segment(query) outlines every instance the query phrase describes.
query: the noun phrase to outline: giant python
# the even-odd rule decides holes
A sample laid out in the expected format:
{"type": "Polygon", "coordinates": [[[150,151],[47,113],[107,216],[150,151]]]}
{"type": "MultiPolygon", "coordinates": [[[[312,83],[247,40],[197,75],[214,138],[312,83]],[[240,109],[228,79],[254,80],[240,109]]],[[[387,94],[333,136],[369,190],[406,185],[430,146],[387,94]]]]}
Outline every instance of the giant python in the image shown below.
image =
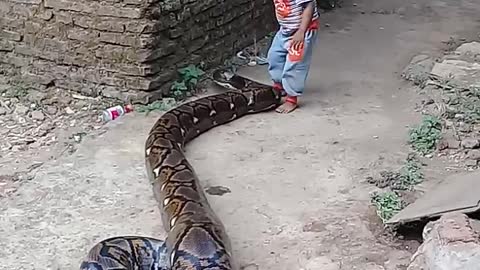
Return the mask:
{"type": "Polygon", "coordinates": [[[192,166],[187,160],[183,152],[184,145],[202,133],[212,128],[229,122],[245,115],[269,110],[279,106],[281,95],[268,86],[254,82],[236,75],[226,78],[218,73],[213,74],[215,82],[230,90],[222,93],[208,96],[184,103],[164,113],[156,122],[149,133],[145,145],[145,159],[148,177],[151,182],[155,198],[161,213],[163,226],[167,233],[166,240],[137,236],[122,236],[106,239],[93,246],[80,266],[80,270],[229,270],[239,269],[232,257],[231,245],[223,224],[210,206],[192,166]]]}

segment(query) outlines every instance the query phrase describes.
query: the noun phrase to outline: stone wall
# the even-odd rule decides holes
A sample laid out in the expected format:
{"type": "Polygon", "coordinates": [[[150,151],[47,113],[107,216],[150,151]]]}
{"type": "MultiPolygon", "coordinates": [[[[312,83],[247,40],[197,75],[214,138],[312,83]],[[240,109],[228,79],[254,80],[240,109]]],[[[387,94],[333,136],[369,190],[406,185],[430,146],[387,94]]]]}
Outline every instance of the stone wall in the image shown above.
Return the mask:
{"type": "Polygon", "coordinates": [[[177,76],[177,68],[192,63],[203,61],[208,64],[218,64],[238,50],[252,43],[254,35],[260,38],[275,28],[272,0],[0,0],[0,69],[19,70],[25,82],[33,83],[40,88],[54,87],[76,91],[91,96],[104,96],[121,98],[142,96],[146,93],[165,93],[169,82],[177,76]]]}

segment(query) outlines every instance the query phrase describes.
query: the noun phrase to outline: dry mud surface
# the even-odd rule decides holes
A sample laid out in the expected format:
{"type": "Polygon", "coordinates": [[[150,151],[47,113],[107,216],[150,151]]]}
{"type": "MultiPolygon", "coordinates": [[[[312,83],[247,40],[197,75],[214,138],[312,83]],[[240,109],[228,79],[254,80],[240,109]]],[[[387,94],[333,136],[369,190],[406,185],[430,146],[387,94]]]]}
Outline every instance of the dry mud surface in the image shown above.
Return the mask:
{"type": "MultiPolygon", "coordinates": [[[[412,57],[424,51],[440,50],[442,43],[452,37],[476,38],[480,5],[479,1],[435,1],[431,0],[405,1],[361,1],[356,3],[346,2],[343,9],[322,16],[323,23],[330,24],[321,31],[302,108],[290,115],[267,113],[248,116],[202,135],[187,147],[187,154],[205,186],[223,186],[232,191],[221,196],[209,196],[212,205],[224,222],[232,239],[235,254],[244,269],[279,270],[404,269],[414,249],[404,243],[397,245],[382,241],[369,202],[369,193],[373,188],[364,181],[366,174],[379,167],[398,166],[406,155],[406,125],[419,121],[419,115],[413,111],[416,95],[398,75],[412,57]]],[[[95,242],[110,236],[139,234],[157,237],[164,237],[159,214],[146,177],[143,158],[143,145],[148,131],[160,114],[153,113],[148,116],[133,113],[109,124],[108,131],[100,136],[85,137],[74,154],[46,162],[31,179],[23,183],[14,194],[0,199],[0,248],[1,269],[77,269],[81,259],[95,242]]],[[[264,71],[255,71],[260,80],[265,78],[264,71]]]]}

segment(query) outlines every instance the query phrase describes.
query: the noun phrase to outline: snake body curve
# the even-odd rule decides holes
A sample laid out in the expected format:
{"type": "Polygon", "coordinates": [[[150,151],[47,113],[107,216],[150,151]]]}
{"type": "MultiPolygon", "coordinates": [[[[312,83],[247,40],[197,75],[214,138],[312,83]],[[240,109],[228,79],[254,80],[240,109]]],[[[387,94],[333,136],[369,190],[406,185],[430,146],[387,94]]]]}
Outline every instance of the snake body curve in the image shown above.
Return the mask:
{"type": "Polygon", "coordinates": [[[180,105],[163,114],[157,121],[149,132],[145,145],[145,154],[147,173],[153,188],[154,195],[161,213],[163,225],[168,234],[165,241],[141,236],[122,236],[106,239],[93,246],[81,265],[80,270],[223,270],[238,269],[232,257],[230,242],[222,223],[210,206],[194,171],[183,152],[184,145],[202,133],[212,128],[229,122],[248,114],[266,111],[278,107],[280,100],[280,95],[270,87],[236,76],[223,81],[214,75],[214,80],[225,88],[238,89],[197,99],[180,105]]]}

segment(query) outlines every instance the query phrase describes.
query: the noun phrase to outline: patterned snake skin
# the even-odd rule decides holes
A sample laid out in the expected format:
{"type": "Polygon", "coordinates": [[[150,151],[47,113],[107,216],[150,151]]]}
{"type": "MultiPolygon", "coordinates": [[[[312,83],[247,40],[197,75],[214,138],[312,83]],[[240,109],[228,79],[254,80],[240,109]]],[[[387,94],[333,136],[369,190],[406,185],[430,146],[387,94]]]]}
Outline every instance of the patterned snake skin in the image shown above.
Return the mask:
{"type": "Polygon", "coordinates": [[[271,110],[279,105],[280,97],[271,87],[234,76],[235,81],[246,82],[241,87],[227,86],[228,81],[214,80],[224,87],[237,88],[237,90],[205,97],[185,103],[163,114],[151,129],[145,144],[146,165],[149,178],[153,186],[153,191],[161,212],[163,225],[168,234],[166,241],[138,236],[121,236],[104,240],[94,246],[80,266],[81,270],[200,270],[225,270],[238,269],[232,258],[230,242],[223,224],[211,208],[192,167],[185,157],[182,150],[185,144],[202,133],[214,127],[221,125],[248,114],[271,110]]]}

